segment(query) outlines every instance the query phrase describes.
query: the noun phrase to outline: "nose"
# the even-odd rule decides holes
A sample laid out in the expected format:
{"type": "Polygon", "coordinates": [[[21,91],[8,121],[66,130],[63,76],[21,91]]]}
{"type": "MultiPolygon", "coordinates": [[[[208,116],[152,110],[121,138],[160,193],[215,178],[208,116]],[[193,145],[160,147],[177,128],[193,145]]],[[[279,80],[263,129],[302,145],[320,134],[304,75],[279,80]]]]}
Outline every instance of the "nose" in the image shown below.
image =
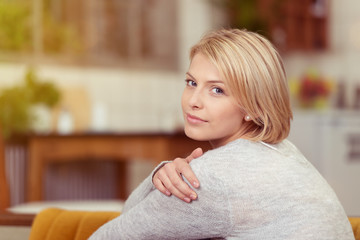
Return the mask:
{"type": "Polygon", "coordinates": [[[189,102],[188,100],[189,106],[193,109],[199,109],[203,108],[203,104],[201,90],[200,92],[197,88],[196,90],[191,92],[189,96],[189,102]]]}

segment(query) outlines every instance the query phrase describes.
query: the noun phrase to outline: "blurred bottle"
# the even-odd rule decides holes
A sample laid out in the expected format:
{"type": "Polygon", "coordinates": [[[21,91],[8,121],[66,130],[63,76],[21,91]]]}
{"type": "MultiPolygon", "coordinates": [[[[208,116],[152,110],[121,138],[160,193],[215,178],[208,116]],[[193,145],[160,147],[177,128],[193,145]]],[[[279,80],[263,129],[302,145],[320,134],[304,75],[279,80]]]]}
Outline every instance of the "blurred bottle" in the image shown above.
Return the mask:
{"type": "Polygon", "coordinates": [[[355,91],[354,104],[353,108],[357,110],[360,110],[360,86],[356,87],[355,91]]]}
{"type": "Polygon", "coordinates": [[[73,119],[71,113],[65,108],[63,108],[59,116],[57,126],[57,130],[59,134],[69,134],[73,132],[73,119]]]}
{"type": "Polygon", "coordinates": [[[343,81],[340,81],[337,86],[337,93],[336,102],[335,104],[337,109],[342,109],[346,108],[346,100],[345,85],[343,81]]]}
{"type": "Polygon", "coordinates": [[[92,107],[91,129],[91,130],[97,132],[102,132],[106,131],[107,125],[107,112],[105,104],[104,104],[100,102],[95,102],[92,107]]]}

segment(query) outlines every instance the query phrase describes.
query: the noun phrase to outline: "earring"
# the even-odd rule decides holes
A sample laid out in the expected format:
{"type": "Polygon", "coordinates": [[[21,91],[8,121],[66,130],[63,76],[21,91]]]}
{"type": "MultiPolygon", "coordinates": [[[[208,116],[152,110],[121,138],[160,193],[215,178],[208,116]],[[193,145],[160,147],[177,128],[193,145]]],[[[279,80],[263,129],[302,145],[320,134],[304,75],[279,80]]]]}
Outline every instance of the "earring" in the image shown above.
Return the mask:
{"type": "Polygon", "coordinates": [[[245,119],[246,121],[250,121],[251,119],[252,118],[248,115],[244,117],[246,118],[245,119]]]}

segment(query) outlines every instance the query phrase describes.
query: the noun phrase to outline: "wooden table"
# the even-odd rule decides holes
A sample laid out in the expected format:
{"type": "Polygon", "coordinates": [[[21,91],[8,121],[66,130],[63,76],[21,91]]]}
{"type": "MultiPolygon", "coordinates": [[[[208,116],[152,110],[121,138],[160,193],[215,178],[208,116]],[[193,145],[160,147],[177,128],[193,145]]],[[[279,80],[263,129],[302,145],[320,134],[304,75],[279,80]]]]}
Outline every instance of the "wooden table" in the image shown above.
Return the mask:
{"type": "Polygon", "coordinates": [[[34,214],[23,214],[13,213],[6,211],[0,211],[0,226],[31,226],[35,216],[34,214]]]}
{"type": "MultiPolygon", "coordinates": [[[[164,160],[171,160],[177,157],[183,157],[188,155],[191,151],[197,147],[201,147],[205,150],[210,148],[209,143],[205,142],[197,142],[186,137],[182,132],[178,134],[82,134],[60,135],[45,135],[47,136],[35,135],[29,137],[29,148],[27,192],[27,201],[38,201],[43,200],[43,182],[44,172],[48,164],[55,162],[63,162],[77,160],[86,160],[93,159],[97,160],[106,159],[111,159],[120,163],[126,163],[126,161],[131,161],[135,159],[145,159],[153,162],[154,166],[164,160]]],[[[124,200],[127,196],[126,190],[126,170],[122,166],[119,173],[119,198],[124,200]]]]}

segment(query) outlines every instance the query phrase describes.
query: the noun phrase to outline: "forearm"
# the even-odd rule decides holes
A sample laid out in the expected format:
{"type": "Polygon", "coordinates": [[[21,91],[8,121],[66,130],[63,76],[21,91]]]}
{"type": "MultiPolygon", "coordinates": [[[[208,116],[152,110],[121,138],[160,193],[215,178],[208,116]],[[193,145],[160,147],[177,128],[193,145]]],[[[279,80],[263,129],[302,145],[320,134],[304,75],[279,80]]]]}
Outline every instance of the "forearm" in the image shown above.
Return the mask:
{"type": "Polygon", "coordinates": [[[174,197],[168,197],[156,190],[151,191],[145,198],[133,206],[127,208],[127,210],[117,218],[109,222],[103,226],[90,238],[91,240],[102,239],[195,239],[225,236],[229,228],[231,222],[229,218],[230,213],[226,200],[222,197],[214,196],[215,192],[199,189],[199,199],[189,204],[182,201],[174,197]]]}

